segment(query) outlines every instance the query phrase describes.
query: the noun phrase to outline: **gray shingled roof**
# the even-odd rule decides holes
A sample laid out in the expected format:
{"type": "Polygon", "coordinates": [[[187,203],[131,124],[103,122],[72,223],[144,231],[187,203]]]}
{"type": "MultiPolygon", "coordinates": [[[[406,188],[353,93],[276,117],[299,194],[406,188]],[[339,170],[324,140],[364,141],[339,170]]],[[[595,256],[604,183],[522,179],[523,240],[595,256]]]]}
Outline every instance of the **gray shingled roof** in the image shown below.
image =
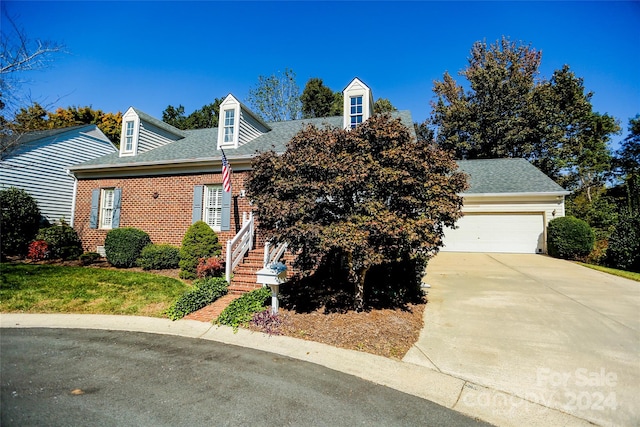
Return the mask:
{"type": "Polygon", "coordinates": [[[505,159],[459,160],[457,162],[461,170],[470,176],[470,187],[464,194],[474,195],[481,194],[510,193],[554,193],[569,194],[563,188],[526,160],[521,158],[509,158],[505,159]]]}
{"type": "MultiPolygon", "coordinates": [[[[100,167],[136,166],[136,164],[163,163],[168,164],[202,160],[220,159],[221,153],[217,148],[218,128],[207,128],[209,129],[187,130],[181,131],[186,136],[181,139],[139,154],[135,156],[119,157],[119,152],[97,158],[73,167],[71,169],[81,168],[87,171],[91,166],[100,167]]],[[[272,149],[280,153],[285,151],[286,145],[295,134],[309,124],[321,127],[327,125],[331,127],[343,127],[343,116],[307,119],[279,122],[269,122],[270,131],[235,149],[226,149],[225,153],[228,159],[232,162],[234,158],[246,158],[252,156],[256,153],[272,149]]],[[[413,131],[413,124],[410,112],[406,111],[393,112],[391,116],[400,118],[403,123],[413,131]]]]}

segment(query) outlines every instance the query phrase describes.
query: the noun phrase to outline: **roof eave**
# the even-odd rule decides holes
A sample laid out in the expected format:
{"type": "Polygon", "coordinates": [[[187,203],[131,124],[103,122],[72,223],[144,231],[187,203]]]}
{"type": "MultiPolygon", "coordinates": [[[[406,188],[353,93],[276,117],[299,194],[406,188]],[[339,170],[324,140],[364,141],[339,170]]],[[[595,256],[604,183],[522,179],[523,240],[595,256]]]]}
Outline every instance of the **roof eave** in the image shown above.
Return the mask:
{"type": "Polygon", "coordinates": [[[556,196],[566,196],[572,193],[568,191],[564,190],[563,191],[543,192],[513,192],[491,193],[460,193],[459,195],[463,197],[505,197],[507,196],[514,197],[537,196],[535,197],[556,196]]]}

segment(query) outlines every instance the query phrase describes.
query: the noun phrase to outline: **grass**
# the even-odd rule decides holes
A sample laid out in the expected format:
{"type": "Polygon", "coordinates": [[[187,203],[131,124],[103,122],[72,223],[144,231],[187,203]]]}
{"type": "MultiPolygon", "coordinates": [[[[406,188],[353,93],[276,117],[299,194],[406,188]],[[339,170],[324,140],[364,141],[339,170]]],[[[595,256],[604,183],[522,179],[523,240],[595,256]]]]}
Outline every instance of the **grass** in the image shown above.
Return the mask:
{"type": "Polygon", "coordinates": [[[94,268],[47,265],[17,264],[2,263],[0,267],[0,312],[50,313],[116,314],[123,315],[138,315],[154,317],[163,317],[164,311],[188,289],[188,285],[178,280],[154,274],[94,268]]]}
{"type": "Polygon", "coordinates": [[[640,282],[640,273],[633,272],[611,268],[597,265],[578,262],[580,265],[596,270],[600,271],[617,276],[629,279],[640,282]]]}

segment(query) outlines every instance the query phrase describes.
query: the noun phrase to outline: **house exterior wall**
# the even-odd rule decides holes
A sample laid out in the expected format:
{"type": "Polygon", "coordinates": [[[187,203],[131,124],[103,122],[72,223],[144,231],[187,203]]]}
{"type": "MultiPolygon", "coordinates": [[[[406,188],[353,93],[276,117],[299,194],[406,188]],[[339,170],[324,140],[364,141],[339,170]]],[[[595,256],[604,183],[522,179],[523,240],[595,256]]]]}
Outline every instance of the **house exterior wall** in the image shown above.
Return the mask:
{"type": "Polygon", "coordinates": [[[115,147],[101,132],[90,129],[87,133],[76,131],[59,134],[26,144],[0,163],[0,184],[1,188],[15,187],[23,189],[36,199],[42,215],[53,224],[62,219],[69,223],[71,222],[75,179],[66,172],[69,166],[89,160],[116,151],[115,147]]]}
{"type": "Polygon", "coordinates": [[[545,219],[545,224],[555,217],[565,216],[564,196],[554,195],[535,195],[509,196],[508,194],[500,196],[475,196],[469,195],[463,197],[463,213],[540,213],[544,215],[545,219]]]}
{"type": "MultiPolygon", "coordinates": [[[[148,233],[153,243],[159,244],[164,243],[180,247],[187,230],[192,223],[192,207],[195,186],[222,184],[222,177],[220,173],[211,173],[207,174],[191,174],[119,178],[79,179],[74,226],[80,237],[85,251],[96,251],[97,246],[103,246],[108,229],[92,229],[89,225],[91,206],[91,193],[94,188],[121,188],[122,192],[121,200],[120,227],[136,227],[148,233]]],[[[241,198],[240,194],[248,177],[248,172],[234,172],[231,177],[232,185],[231,230],[227,231],[217,232],[224,253],[227,240],[233,238],[242,225],[243,212],[249,213],[252,209],[246,196],[241,198]]]]}

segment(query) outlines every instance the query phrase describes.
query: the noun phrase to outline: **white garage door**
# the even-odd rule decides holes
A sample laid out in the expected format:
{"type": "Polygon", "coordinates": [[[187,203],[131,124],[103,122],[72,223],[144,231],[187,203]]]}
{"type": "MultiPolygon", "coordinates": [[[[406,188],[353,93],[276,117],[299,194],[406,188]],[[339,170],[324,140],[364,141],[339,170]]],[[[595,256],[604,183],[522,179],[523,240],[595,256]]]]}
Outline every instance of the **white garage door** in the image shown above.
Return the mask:
{"type": "Polygon", "coordinates": [[[467,214],[457,222],[459,229],[446,229],[442,251],[463,252],[493,252],[516,253],[539,253],[543,251],[544,222],[542,214],[467,214]]]}

